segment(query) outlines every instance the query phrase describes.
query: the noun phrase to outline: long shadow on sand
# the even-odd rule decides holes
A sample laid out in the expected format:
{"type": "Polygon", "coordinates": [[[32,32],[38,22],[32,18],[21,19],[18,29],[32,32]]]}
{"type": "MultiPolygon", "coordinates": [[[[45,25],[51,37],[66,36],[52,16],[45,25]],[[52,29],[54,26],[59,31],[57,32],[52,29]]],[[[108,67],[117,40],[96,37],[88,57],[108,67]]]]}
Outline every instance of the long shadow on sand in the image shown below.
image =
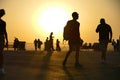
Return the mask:
{"type": "Polygon", "coordinates": [[[65,66],[63,66],[63,70],[65,71],[65,75],[66,73],[69,79],[70,80],[74,80],[74,78],[69,69],[65,66]]]}
{"type": "Polygon", "coordinates": [[[42,63],[40,67],[40,73],[37,77],[37,80],[46,80],[48,73],[49,69],[49,65],[52,54],[51,50],[50,52],[46,52],[48,53],[43,57],[42,63]],[[41,72],[42,72],[42,73],[41,74],[41,72]]]}

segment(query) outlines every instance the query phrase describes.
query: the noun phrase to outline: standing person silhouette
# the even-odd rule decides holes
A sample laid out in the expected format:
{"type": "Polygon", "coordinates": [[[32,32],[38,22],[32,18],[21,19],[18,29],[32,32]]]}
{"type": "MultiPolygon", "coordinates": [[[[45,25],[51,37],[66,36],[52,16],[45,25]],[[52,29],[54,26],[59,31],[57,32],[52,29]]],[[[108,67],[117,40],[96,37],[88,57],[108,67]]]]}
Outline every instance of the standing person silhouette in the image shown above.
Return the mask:
{"type": "Polygon", "coordinates": [[[112,38],[112,31],[111,26],[105,23],[105,19],[103,18],[101,18],[100,23],[97,27],[96,30],[97,33],[99,33],[99,39],[100,49],[102,53],[101,57],[102,63],[106,63],[106,54],[108,43],[111,42],[112,38]]]}
{"type": "Polygon", "coordinates": [[[42,42],[39,38],[37,42],[38,44],[38,49],[41,50],[41,48],[42,42]]]}
{"type": "Polygon", "coordinates": [[[34,41],[35,52],[36,51],[37,51],[38,42],[36,38],[34,41]]]}
{"type": "Polygon", "coordinates": [[[56,51],[61,51],[60,44],[60,42],[58,38],[56,41],[56,51]]]}
{"type": "Polygon", "coordinates": [[[53,32],[51,32],[49,38],[50,38],[49,43],[50,41],[50,51],[54,51],[53,42],[53,37],[54,39],[53,32]]]}
{"type": "Polygon", "coordinates": [[[67,26],[69,27],[69,34],[70,36],[68,42],[69,47],[69,51],[67,53],[63,62],[63,66],[65,66],[67,60],[70,54],[73,50],[71,49],[75,48],[76,53],[75,58],[75,60],[76,58],[75,63],[76,68],[77,66],[80,67],[83,65],[79,64],[79,58],[80,44],[80,31],[79,30],[80,24],[77,20],[79,16],[80,15],[76,12],[74,12],[73,11],[72,16],[73,19],[68,21],[66,25],[67,26]]]}
{"type": "Polygon", "coordinates": [[[8,46],[8,40],[6,28],[6,22],[1,19],[1,17],[5,15],[5,10],[4,9],[0,9],[0,75],[1,75],[5,74],[3,66],[3,51],[5,43],[5,38],[6,40],[6,46],[8,46]]]}
{"type": "Polygon", "coordinates": [[[47,36],[45,43],[44,41],[44,50],[46,51],[47,50],[48,52],[49,46],[49,41],[47,36]]]}

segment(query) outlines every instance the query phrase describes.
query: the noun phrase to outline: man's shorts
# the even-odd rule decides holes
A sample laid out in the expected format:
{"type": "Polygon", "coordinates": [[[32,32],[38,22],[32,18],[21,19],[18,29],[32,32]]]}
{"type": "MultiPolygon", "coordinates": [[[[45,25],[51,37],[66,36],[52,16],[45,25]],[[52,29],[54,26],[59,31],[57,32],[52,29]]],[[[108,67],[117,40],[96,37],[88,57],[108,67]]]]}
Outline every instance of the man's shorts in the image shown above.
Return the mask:
{"type": "Polygon", "coordinates": [[[108,40],[100,40],[99,45],[99,49],[102,51],[106,51],[107,49],[108,44],[108,40]]]}
{"type": "Polygon", "coordinates": [[[69,42],[68,42],[70,50],[74,50],[73,51],[81,49],[80,48],[80,41],[75,40],[77,41],[69,40],[69,42]]]}

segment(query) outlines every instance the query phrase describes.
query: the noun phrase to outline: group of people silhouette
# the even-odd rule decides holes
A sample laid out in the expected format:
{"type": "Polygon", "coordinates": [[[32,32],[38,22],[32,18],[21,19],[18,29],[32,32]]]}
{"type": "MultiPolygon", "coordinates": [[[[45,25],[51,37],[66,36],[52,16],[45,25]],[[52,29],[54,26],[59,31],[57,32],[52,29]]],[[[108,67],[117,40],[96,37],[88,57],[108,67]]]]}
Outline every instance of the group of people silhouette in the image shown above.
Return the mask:
{"type": "MultiPolygon", "coordinates": [[[[54,41],[53,37],[54,39],[53,32],[51,32],[49,36],[50,37],[47,37],[45,42],[44,45],[45,46],[44,49],[46,51],[54,51],[55,49],[54,50],[53,39],[54,41]]],[[[56,51],[61,51],[60,44],[60,42],[58,38],[56,41],[56,51]]]]}
{"type": "Polygon", "coordinates": [[[41,50],[41,45],[44,43],[39,39],[37,40],[36,38],[34,41],[35,50],[37,51],[37,49],[41,50]]]}
{"type": "Polygon", "coordinates": [[[120,48],[120,40],[119,39],[115,40],[113,38],[112,43],[112,44],[114,48],[114,52],[118,52],[120,48]]]}
{"type": "MultiPolygon", "coordinates": [[[[78,67],[82,67],[82,66],[79,62],[79,56],[81,43],[80,40],[81,42],[80,33],[80,23],[76,20],[79,18],[79,14],[77,12],[73,12],[72,14],[72,18],[74,19],[68,21],[66,25],[67,26],[71,29],[68,30],[70,31],[69,36],[70,36],[68,40],[69,49],[66,55],[64,60],[63,61],[63,66],[65,66],[68,58],[70,54],[73,50],[74,47],[76,53],[75,58],[75,66],[78,67]]],[[[96,33],[99,33],[99,47],[101,51],[101,59],[105,64],[106,60],[106,56],[107,46],[110,41],[111,43],[112,37],[112,31],[111,26],[106,23],[104,18],[101,18],[100,20],[100,24],[98,25],[96,29],[96,33]]],[[[5,15],[5,11],[4,9],[0,9],[0,74],[4,74],[3,61],[3,54],[4,44],[8,45],[8,38],[6,28],[6,22],[1,19],[1,17],[5,15]]],[[[49,51],[53,51],[56,49],[54,49],[53,45],[53,41],[54,35],[53,37],[53,32],[51,32],[48,39],[48,36],[45,42],[45,50],[49,51]]],[[[34,42],[35,46],[35,50],[37,50],[38,47],[40,50],[42,42],[38,39],[39,40],[35,39],[34,42]]],[[[56,50],[61,50],[59,44],[60,43],[58,39],[57,38],[57,42],[56,44],[58,48],[56,50]]]]}

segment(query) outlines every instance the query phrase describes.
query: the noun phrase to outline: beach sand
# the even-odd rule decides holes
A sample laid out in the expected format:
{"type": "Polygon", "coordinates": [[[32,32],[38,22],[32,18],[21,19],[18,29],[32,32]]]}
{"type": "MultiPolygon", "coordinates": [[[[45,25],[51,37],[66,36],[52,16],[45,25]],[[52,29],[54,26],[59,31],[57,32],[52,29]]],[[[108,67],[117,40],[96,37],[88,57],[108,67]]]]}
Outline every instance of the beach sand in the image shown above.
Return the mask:
{"type": "Polygon", "coordinates": [[[4,76],[0,76],[0,80],[120,80],[120,53],[116,53],[111,51],[107,52],[107,64],[103,64],[101,63],[100,54],[101,56],[100,52],[88,51],[81,51],[80,54],[80,60],[79,58],[80,63],[84,66],[81,68],[77,68],[74,66],[75,58],[75,52],[71,53],[71,54],[68,59],[66,66],[67,67],[63,67],[62,65],[62,61],[63,61],[67,51],[63,51],[59,52],[55,51],[51,53],[52,52],[40,51],[34,51],[30,50],[32,51],[16,51],[18,52],[10,51],[4,51],[4,66],[6,74],[4,76]]]}

